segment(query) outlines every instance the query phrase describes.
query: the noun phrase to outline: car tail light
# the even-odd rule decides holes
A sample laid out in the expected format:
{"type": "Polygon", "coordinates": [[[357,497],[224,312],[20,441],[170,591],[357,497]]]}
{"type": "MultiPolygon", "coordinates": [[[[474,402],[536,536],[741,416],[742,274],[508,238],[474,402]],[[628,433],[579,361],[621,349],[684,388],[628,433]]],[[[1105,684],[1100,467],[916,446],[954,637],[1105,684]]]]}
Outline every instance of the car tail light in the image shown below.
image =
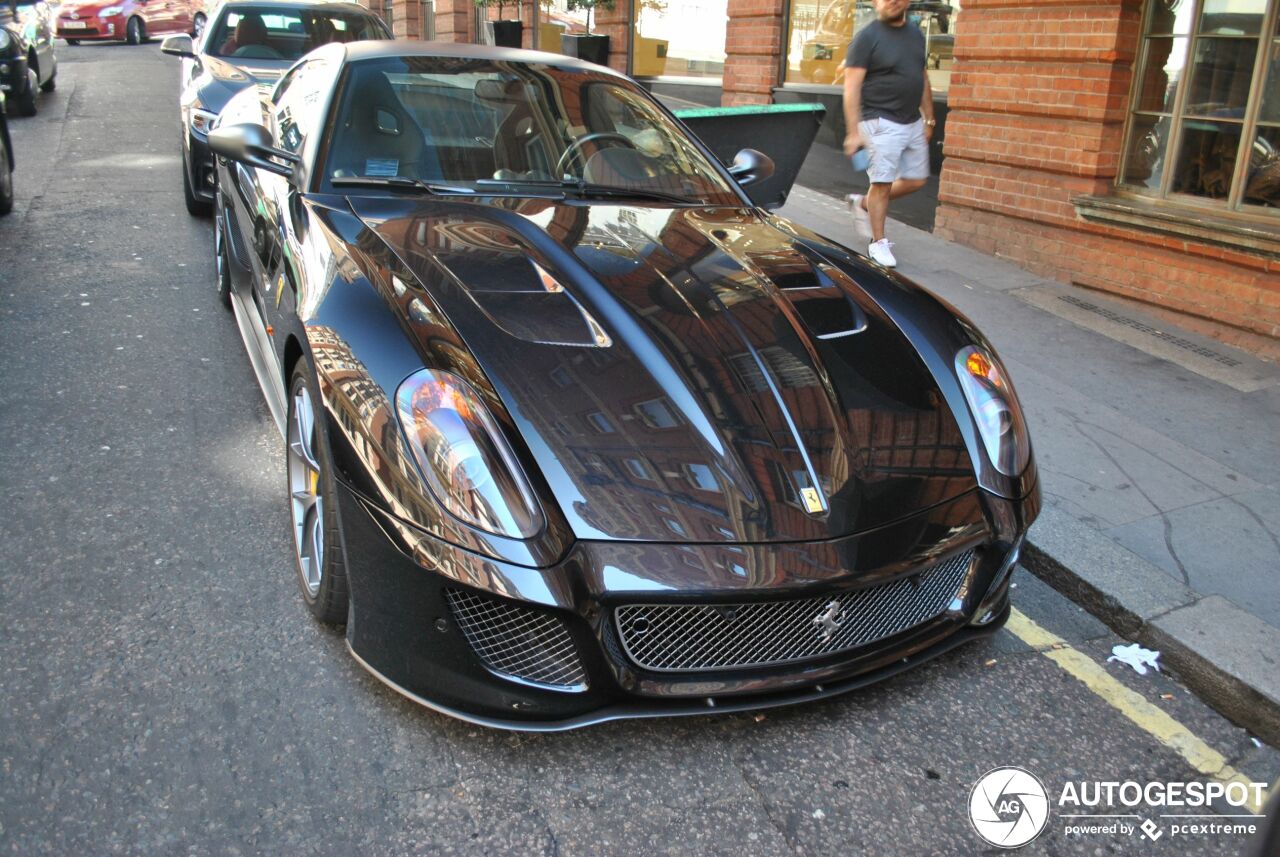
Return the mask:
{"type": "Polygon", "coordinates": [[[424,369],[408,377],[398,388],[396,399],[398,419],[420,470],[434,495],[451,514],[465,522],[490,533],[517,538],[530,538],[542,529],[543,517],[519,466],[484,403],[467,383],[451,373],[424,369]]]}

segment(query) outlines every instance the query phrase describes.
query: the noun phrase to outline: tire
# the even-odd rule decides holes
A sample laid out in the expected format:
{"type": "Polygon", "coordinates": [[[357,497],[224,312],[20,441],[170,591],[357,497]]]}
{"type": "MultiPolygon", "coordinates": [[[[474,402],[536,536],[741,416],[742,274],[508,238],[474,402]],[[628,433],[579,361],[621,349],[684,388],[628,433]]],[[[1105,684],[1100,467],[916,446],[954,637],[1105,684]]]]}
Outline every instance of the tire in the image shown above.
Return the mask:
{"type": "Polygon", "coordinates": [[[128,21],[126,27],[126,43],[133,46],[139,45],[146,41],[145,26],[141,19],[137,17],[131,17],[128,21]]]}
{"type": "Polygon", "coordinates": [[[0,217],[12,211],[14,201],[12,165],[8,148],[0,138],[0,217]]]}
{"type": "Polygon", "coordinates": [[[215,192],[215,197],[217,210],[215,215],[214,232],[215,266],[215,281],[219,298],[226,309],[231,309],[232,305],[231,296],[231,286],[230,259],[226,236],[226,220],[220,195],[215,192]]]}
{"type": "Polygon", "coordinates": [[[349,595],[337,521],[337,511],[329,449],[312,370],[306,357],[299,357],[292,371],[289,387],[286,447],[287,477],[295,563],[301,592],[305,603],[315,618],[327,624],[345,624],[348,614],[349,595]]]}
{"type": "Polygon", "coordinates": [[[27,75],[27,83],[23,92],[17,99],[19,116],[30,117],[37,115],[37,106],[38,78],[34,69],[28,68],[27,75]]]}
{"type": "Polygon", "coordinates": [[[55,91],[56,87],[56,69],[53,76],[52,76],[39,87],[41,91],[47,93],[55,91]]]}
{"type": "Polygon", "coordinates": [[[74,47],[80,44],[80,39],[65,39],[67,45],[74,47]]]}
{"type": "Polygon", "coordinates": [[[202,13],[198,13],[193,17],[192,26],[192,31],[191,33],[193,40],[198,40],[203,31],[206,24],[206,16],[202,13]]]}
{"type": "Polygon", "coordinates": [[[198,217],[209,217],[212,207],[210,203],[199,198],[195,194],[191,184],[188,170],[184,162],[182,170],[182,180],[185,206],[190,215],[198,217]]]}

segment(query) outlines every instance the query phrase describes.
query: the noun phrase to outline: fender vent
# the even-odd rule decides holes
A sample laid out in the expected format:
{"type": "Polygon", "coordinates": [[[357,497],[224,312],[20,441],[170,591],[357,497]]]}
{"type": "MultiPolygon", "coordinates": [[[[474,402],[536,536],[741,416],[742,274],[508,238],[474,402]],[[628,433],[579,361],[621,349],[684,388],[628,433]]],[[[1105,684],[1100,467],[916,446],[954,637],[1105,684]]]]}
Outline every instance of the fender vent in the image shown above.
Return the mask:
{"type": "Polygon", "coordinates": [[[461,590],[447,589],[446,594],[456,621],[475,653],[490,670],[503,677],[558,690],[581,691],[587,689],[587,677],[567,629],[561,620],[543,612],[461,590]]]}

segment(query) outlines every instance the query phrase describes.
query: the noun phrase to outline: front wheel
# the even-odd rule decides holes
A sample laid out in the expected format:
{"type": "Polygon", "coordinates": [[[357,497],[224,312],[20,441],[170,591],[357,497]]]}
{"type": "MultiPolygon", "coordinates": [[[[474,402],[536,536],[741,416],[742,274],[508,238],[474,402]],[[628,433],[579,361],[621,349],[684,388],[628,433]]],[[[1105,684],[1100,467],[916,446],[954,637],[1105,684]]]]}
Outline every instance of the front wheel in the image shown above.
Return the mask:
{"type": "Polygon", "coordinates": [[[189,173],[185,163],[182,168],[184,200],[187,211],[193,216],[207,217],[211,210],[211,204],[197,197],[191,184],[189,173]]]}
{"type": "Polygon", "coordinates": [[[72,46],[77,46],[81,43],[79,39],[65,39],[67,45],[72,46]]]}
{"type": "Polygon", "coordinates": [[[0,216],[7,214],[12,210],[14,198],[12,174],[12,165],[8,148],[0,137],[0,216]]]}
{"type": "Polygon", "coordinates": [[[35,116],[37,112],[37,104],[36,100],[39,87],[37,74],[34,69],[28,68],[25,88],[17,100],[19,114],[25,117],[35,116]]]}
{"type": "Polygon", "coordinates": [[[139,45],[146,39],[144,23],[138,17],[133,17],[129,19],[126,28],[126,43],[133,46],[139,45]]]}
{"type": "Polygon", "coordinates": [[[290,380],[287,438],[287,470],[296,568],[304,601],[316,619],[329,624],[341,624],[347,620],[349,595],[336,518],[337,513],[327,439],[321,421],[323,416],[311,377],[312,371],[306,357],[301,357],[295,365],[290,380]]]}
{"type": "Polygon", "coordinates": [[[55,91],[56,87],[56,80],[57,72],[55,67],[54,71],[47,81],[40,85],[40,90],[47,93],[55,91]]]}

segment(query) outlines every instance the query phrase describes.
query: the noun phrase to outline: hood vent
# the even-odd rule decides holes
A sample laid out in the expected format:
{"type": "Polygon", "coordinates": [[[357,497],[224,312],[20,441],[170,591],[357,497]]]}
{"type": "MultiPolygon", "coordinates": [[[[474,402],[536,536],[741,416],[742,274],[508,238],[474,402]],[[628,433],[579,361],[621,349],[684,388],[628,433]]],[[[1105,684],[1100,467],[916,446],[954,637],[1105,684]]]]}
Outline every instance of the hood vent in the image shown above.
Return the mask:
{"type": "Polygon", "coordinates": [[[612,346],[612,340],[602,327],[548,268],[532,258],[532,253],[516,244],[510,236],[489,234],[497,231],[488,228],[482,232],[468,230],[465,242],[457,235],[451,252],[437,253],[435,258],[462,287],[490,321],[509,335],[525,341],[548,345],[605,348],[612,346]]]}

